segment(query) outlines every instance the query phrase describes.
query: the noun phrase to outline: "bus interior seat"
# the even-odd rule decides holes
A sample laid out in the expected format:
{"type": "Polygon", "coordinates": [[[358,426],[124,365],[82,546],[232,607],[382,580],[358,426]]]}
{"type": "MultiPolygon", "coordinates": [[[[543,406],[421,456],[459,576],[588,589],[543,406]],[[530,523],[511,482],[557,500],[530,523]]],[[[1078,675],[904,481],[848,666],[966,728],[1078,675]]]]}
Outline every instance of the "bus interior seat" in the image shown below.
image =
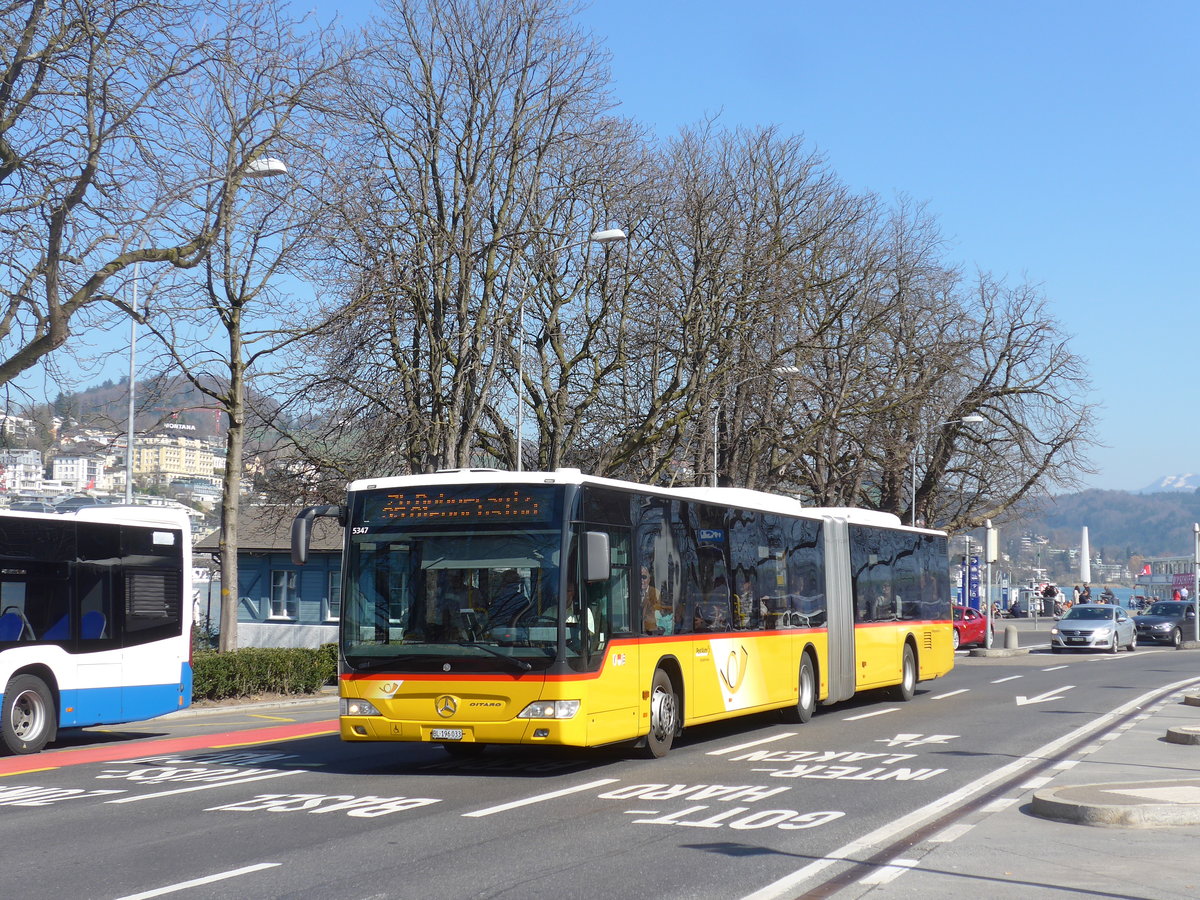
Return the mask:
{"type": "Polygon", "coordinates": [[[64,640],[70,637],[69,618],[64,615],[41,635],[43,640],[64,640]]]}
{"type": "Polygon", "coordinates": [[[104,613],[98,610],[90,610],[82,614],[81,621],[81,638],[86,639],[98,639],[105,637],[106,617],[104,613]]]}
{"type": "Polygon", "coordinates": [[[19,612],[11,611],[0,615],[0,641],[16,641],[22,638],[25,628],[25,620],[19,612]]]}

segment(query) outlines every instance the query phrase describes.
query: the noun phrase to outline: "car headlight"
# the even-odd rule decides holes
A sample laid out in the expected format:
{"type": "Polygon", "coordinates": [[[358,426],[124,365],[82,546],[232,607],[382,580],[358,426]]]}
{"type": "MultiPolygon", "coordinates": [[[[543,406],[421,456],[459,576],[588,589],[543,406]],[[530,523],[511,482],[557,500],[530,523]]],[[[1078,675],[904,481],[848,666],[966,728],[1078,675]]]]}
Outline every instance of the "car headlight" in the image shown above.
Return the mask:
{"type": "Polygon", "coordinates": [[[530,704],[519,713],[517,718],[532,719],[569,719],[575,716],[580,706],[580,700],[556,700],[552,701],[538,701],[530,704]]]}
{"type": "Polygon", "coordinates": [[[345,716],[381,716],[382,714],[373,704],[366,700],[360,699],[352,699],[342,698],[340,701],[340,715],[345,716]]]}
{"type": "Polygon", "coordinates": [[[1152,626],[1153,630],[1160,631],[1168,631],[1172,627],[1170,623],[1161,623],[1152,626]]]}
{"type": "Polygon", "coordinates": [[[1054,628],[1051,628],[1050,632],[1052,636],[1060,634],[1059,633],[1059,629],[1056,627],[1052,627],[1054,628]]]}
{"type": "Polygon", "coordinates": [[[1111,636],[1113,630],[1111,626],[1104,626],[1094,630],[1093,634],[1093,638],[1099,638],[1111,636]]]}

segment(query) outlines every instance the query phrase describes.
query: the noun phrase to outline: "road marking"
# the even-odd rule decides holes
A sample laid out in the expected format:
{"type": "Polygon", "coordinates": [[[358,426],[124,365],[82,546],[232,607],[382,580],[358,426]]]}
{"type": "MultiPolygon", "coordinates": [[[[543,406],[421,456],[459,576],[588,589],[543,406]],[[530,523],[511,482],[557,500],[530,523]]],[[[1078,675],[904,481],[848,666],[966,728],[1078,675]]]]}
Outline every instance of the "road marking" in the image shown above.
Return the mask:
{"type": "Polygon", "coordinates": [[[969,689],[964,688],[949,692],[944,694],[931,696],[929,700],[941,700],[961,694],[969,692],[969,689]]]}
{"type": "Polygon", "coordinates": [[[148,794],[126,797],[117,800],[105,802],[112,803],[129,803],[210,789],[247,783],[297,774],[301,774],[301,770],[288,770],[246,778],[240,778],[216,783],[194,786],[148,794]]]}
{"type": "Polygon", "coordinates": [[[1052,666],[1053,667],[1044,668],[1040,671],[1046,672],[1050,672],[1068,668],[1070,667],[1065,664],[1064,665],[1052,666]]]}
{"type": "Polygon", "coordinates": [[[919,860],[913,859],[894,859],[887,865],[882,867],[871,874],[859,880],[858,884],[869,885],[880,885],[888,883],[910,869],[918,865],[919,860]]]}
{"type": "Polygon", "coordinates": [[[900,707],[893,707],[874,711],[858,715],[844,718],[843,721],[856,721],[897,711],[900,707]]]}
{"type": "Polygon", "coordinates": [[[573,787],[547,793],[464,814],[463,817],[483,817],[502,812],[589,790],[616,782],[620,779],[610,778],[595,781],[573,787]]]}
{"type": "Polygon", "coordinates": [[[974,823],[960,823],[949,826],[928,839],[930,843],[950,843],[960,838],[966,834],[974,827],[974,823]]]}
{"type": "Polygon", "coordinates": [[[744,896],[742,900],[773,900],[784,897],[794,897],[799,886],[811,880],[828,868],[849,858],[864,855],[871,847],[885,843],[898,835],[907,833],[983,793],[993,786],[1014,777],[1023,770],[1043,762],[1061,749],[1119,719],[1131,711],[1145,705],[1148,698],[1158,696],[1162,691],[1195,685],[1200,679],[1192,677],[1144,694],[1058,738],[1038,748],[1030,754],[1015,760],[873,831],[854,839],[824,856],[744,896]]]}
{"type": "Polygon", "coordinates": [[[991,684],[1000,684],[1005,682],[1022,678],[1025,676],[1019,675],[1012,675],[1006,677],[1000,678],[992,681],[991,684]]]}
{"type": "Polygon", "coordinates": [[[167,886],[160,888],[123,897],[117,900],[146,900],[198,886],[212,883],[271,868],[278,867],[282,863],[262,863],[237,869],[167,886]]]}
{"type": "Polygon", "coordinates": [[[709,751],[706,755],[718,756],[738,751],[763,744],[786,739],[794,736],[798,733],[792,732],[786,732],[778,735],[714,751],[709,751]]]}
{"type": "Polygon", "coordinates": [[[1017,695],[1015,699],[1018,706],[1026,705],[1045,702],[1062,699],[1062,693],[1074,688],[1074,686],[1066,685],[1033,697],[1026,697],[1022,695],[1017,695]]]}

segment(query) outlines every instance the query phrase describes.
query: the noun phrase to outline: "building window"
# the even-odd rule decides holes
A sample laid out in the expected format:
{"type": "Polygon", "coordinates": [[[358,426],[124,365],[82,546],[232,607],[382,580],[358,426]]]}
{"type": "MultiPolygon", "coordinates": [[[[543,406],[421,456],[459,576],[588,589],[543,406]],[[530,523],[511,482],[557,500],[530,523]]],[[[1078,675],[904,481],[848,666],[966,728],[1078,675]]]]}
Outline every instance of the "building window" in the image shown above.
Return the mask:
{"type": "Polygon", "coordinates": [[[328,592],[325,602],[324,617],[325,621],[336,621],[340,618],[341,594],[340,571],[331,571],[329,575],[328,592]]]}
{"type": "Polygon", "coordinates": [[[271,608],[270,619],[298,619],[298,610],[299,600],[297,590],[297,575],[296,571],[278,570],[273,570],[271,574],[271,608]]]}

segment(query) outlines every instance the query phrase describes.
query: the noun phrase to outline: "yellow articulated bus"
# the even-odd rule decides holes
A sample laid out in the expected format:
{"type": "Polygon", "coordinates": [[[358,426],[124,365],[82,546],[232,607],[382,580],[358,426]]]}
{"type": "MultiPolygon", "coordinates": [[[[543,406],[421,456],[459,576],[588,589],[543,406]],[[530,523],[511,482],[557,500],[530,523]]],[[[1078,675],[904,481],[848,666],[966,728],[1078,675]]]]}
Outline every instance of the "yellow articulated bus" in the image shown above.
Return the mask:
{"type": "Polygon", "coordinates": [[[898,699],[911,700],[917,682],[946,674],[954,664],[946,534],[903,526],[894,515],[851,509],[813,509],[787,497],[731,488],[668,489],[593,477],[567,469],[546,473],[467,470],[353,482],[344,505],[305,508],[292,523],[293,562],[304,563],[314,517],[336,516],[345,528],[340,646],[341,736],[346,741],[437,741],[453,754],[469,755],[491,744],[537,744],[591,747],[630,741],[648,756],[663,756],[684,727],[776,708],[796,723],[809,720],[818,703],[834,704],[867,689],[890,688],[898,699]]]}

